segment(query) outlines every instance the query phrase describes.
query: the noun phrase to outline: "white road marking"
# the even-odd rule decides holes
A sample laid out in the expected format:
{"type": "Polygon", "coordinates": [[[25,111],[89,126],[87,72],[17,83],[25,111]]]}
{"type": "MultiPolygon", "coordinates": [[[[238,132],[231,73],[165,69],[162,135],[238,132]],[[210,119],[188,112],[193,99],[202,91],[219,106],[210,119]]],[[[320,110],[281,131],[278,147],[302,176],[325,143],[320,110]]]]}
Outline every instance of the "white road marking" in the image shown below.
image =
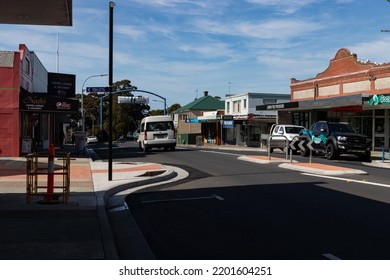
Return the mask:
{"type": "Polygon", "coordinates": [[[143,203],[149,203],[164,202],[181,201],[197,200],[212,199],[216,199],[221,201],[225,200],[223,197],[213,194],[211,196],[199,197],[177,198],[170,199],[152,200],[145,200],[140,202],[143,203]]]}
{"type": "Polygon", "coordinates": [[[224,152],[212,151],[204,150],[200,150],[200,152],[211,153],[219,154],[228,155],[237,156],[241,156],[240,154],[230,153],[224,152]]]}
{"type": "Polygon", "coordinates": [[[341,260],[341,259],[337,257],[332,254],[328,253],[322,255],[328,259],[333,260],[341,260]]]}
{"type": "Polygon", "coordinates": [[[317,177],[331,179],[338,180],[342,181],[359,183],[364,184],[373,185],[383,187],[390,188],[390,185],[386,184],[371,182],[359,180],[350,179],[346,178],[336,177],[323,175],[304,173],[302,173],[303,175],[317,177]]]}

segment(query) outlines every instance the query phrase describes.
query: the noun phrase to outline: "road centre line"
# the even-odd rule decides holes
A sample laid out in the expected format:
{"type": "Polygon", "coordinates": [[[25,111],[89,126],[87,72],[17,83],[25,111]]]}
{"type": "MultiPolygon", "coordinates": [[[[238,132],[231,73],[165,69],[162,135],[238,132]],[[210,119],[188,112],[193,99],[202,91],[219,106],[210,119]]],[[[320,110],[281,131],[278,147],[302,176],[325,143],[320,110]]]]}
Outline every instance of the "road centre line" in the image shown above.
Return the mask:
{"type": "Polygon", "coordinates": [[[182,201],[198,200],[211,199],[216,199],[221,201],[225,200],[224,198],[218,195],[212,194],[211,196],[199,197],[178,198],[169,199],[153,200],[145,200],[140,202],[143,203],[154,203],[165,202],[182,201]]]}
{"type": "Polygon", "coordinates": [[[378,186],[383,187],[390,188],[390,185],[379,183],[364,181],[351,179],[336,177],[324,175],[314,174],[304,173],[300,173],[303,175],[317,177],[329,179],[339,180],[342,181],[359,183],[364,184],[378,186]]]}

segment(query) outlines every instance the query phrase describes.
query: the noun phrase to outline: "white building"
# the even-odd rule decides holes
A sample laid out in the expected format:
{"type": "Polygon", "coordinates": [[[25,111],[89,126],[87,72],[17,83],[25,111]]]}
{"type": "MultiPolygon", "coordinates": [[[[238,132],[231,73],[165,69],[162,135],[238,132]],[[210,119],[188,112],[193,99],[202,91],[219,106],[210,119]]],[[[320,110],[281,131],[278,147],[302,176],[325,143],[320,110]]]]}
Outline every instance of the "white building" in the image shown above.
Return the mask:
{"type": "Polygon", "coordinates": [[[250,146],[259,147],[262,139],[267,137],[272,124],[277,123],[278,113],[277,111],[271,111],[267,110],[263,111],[257,111],[255,106],[288,102],[290,101],[290,94],[262,93],[250,93],[231,95],[226,95],[225,100],[225,114],[223,118],[224,137],[223,138],[225,143],[230,144],[245,145],[250,146]]]}

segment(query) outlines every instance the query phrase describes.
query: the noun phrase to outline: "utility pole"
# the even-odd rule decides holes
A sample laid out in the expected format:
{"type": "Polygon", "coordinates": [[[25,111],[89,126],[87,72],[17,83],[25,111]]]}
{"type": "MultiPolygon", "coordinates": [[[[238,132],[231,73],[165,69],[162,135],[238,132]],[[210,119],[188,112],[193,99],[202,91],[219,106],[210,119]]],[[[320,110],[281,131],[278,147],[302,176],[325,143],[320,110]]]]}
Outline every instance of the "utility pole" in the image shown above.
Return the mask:
{"type": "MultiPolygon", "coordinates": [[[[109,86],[112,88],[113,81],[113,11],[115,6],[115,2],[111,1],[109,3],[110,14],[109,12],[109,86]]],[[[109,94],[109,154],[108,175],[108,180],[112,182],[112,140],[113,142],[112,135],[112,116],[113,112],[112,95],[112,90],[111,88],[111,92],[109,94]]]]}

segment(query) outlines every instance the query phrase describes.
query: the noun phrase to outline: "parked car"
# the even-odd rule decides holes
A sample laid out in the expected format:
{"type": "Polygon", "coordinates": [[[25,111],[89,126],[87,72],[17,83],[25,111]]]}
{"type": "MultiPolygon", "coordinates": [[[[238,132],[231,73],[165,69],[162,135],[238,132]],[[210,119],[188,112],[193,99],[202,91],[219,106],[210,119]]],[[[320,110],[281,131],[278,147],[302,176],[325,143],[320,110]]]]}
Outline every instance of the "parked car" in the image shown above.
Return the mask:
{"type": "Polygon", "coordinates": [[[293,140],[297,140],[299,138],[299,134],[301,130],[305,129],[305,127],[301,126],[292,125],[280,124],[274,124],[271,128],[270,132],[269,149],[271,154],[275,148],[282,149],[280,150],[285,151],[285,148],[289,146],[289,145],[293,140]]]}
{"type": "Polygon", "coordinates": [[[132,139],[137,140],[139,136],[139,132],[137,129],[136,131],[132,131],[134,132],[130,131],[128,132],[126,137],[129,139],[132,139]]]}
{"type": "Polygon", "coordinates": [[[170,116],[150,116],[142,119],[140,125],[140,129],[139,136],[137,141],[139,144],[139,149],[145,152],[153,148],[163,148],[166,150],[170,149],[170,150],[174,151],[176,146],[176,141],[175,130],[173,120],[170,116]]]}
{"type": "Polygon", "coordinates": [[[133,135],[133,138],[136,142],[138,139],[140,134],[139,131],[135,131],[132,135],[133,135]]]}
{"type": "MultiPolygon", "coordinates": [[[[301,131],[300,135],[300,139],[309,140],[313,141],[312,146],[315,152],[325,154],[326,159],[336,159],[341,154],[353,154],[359,156],[362,160],[369,161],[371,158],[371,149],[372,141],[367,135],[358,134],[354,128],[347,123],[338,122],[318,121],[311,126],[310,129],[301,131]]],[[[304,149],[300,151],[302,156],[308,156],[310,151],[309,149],[304,149]]]]}
{"type": "Polygon", "coordinates": [[[96,143],[98,142],[98,140],[96,136],[91,135],[87,137],[87,144],[96,143]]]}

